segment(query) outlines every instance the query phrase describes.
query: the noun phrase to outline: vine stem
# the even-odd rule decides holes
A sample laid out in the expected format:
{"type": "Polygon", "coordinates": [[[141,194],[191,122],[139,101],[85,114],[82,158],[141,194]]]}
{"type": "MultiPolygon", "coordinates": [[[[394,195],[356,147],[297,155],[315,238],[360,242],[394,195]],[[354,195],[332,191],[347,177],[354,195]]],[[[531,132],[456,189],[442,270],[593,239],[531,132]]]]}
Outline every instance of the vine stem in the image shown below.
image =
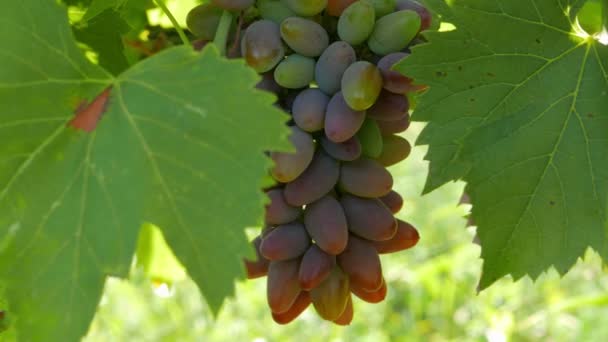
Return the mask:
{"type": "Polygon", "coordinates": [[[602,0],[602,4],[603,30],[606,33],[608,33],[608,0],[602,0]]]}
{"type": "Polygon", "coordinates": [[[214,39],[214,43],[217,47],[220,53],[220,55],[225,56],[226,54],[226,48],[228,37],[229,32],[233,17],[232,13],[226,10],[224,10],[221,17],[214,39]]]}
{"type": "Polygon", "coordinates": [[[164,13],[169,19],[173,25],[177,32],[184,45],[190,45],[190,42],[188,38],[176,19],[170,11],[164,2],[164,0],[154,0],[154,1],[161,9],[164,13]]]}

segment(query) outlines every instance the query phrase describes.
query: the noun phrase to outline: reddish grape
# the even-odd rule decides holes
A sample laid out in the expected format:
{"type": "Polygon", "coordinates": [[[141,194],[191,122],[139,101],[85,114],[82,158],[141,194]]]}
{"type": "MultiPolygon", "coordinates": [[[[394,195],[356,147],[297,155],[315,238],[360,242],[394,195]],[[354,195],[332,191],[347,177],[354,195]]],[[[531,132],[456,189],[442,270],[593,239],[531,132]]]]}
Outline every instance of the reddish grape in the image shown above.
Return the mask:
{"type": "Polygon", "coordinates": [[[432,20],[432,16],[429,10],[421,4],[416,1],[412,0],[397,0],[397,10],[412,10],[416,12],[420,16],[421,20],[421,26],[419,31],[423,31],[428,29],[431,25],[432,20]]]}
{"type": "Polygon", "coordinates": [[[286,201],[293,206],[302,206],[314,202],[330,192],[337,182],[340,170],[338,162],[320,150],[318,150],[308,168],[296,179],[286,185],[284,193],[286,201]]]}
{"type": "Polygon", "coordinates": [[[268,304],[272,312],[280,314],[289,310],[295,302],[301,292],[298,279],[298,274],[300,259],[290,259],[292,260],[278,261],[274,261],[270,262],[267,279],[267,296],[268,304]]]}
{"type": "Polygon", "coordinates": [[[247,276],[248,279],[252,279],[257,278],[264,276],[268,273],[269,260],[263,257],[260,252],[260,247],[262,240],[261,236],[257,236],[252,242],[254,248],[256,253],[256,259],[254,260],[244,259],[244,263],[246,268],[247,276]]]}
{"type": "Polygon", "coordinates": [[[323,136],[320,139],[320,143],[325,152],[335,159],[342,161],[352,161],[356,159],[361,155],[362,151],[362,147],[360,143],[358,138],[354,136],[349,139],[345,141],[340,143],[336,143],[330,140],[327,137],[323,136]]]}
{"type": "Polygon", "coordinates": [[[391,191],[386,195],[379,198],[389,209],[393,214],[397,214],[402,208],[404,203],[403,199],[400,194],[395,191],[391,191]]]}
{"type": "Polygon", "coordinates": [[[406,131],[410,124],[409,114],[406,114],[403,118],[395,121],[383,121],[377,120],[376,122],[379,128],[382,135],[389,135],[406,131]]]}
{"type": "Polygon", "coordinates": [[[334,142],[339,143],[343,142],[353,137],[361,127],[365,119],[365,112],[354,110],[350,107],[349,107],[344,98],[342,92],[337,92],[331,99],[328,104],[325,119],[325,134],[328,139],[334,142]]]}
{"type": "Polygon", "coordinates": [[[350,231],[359,236],[368,240],[377,241],[389,240],[396,234],[397,226],[396,220],[390,210],[377,198],[367,199],[346,195],[341,198],[341,203],[348,223],[348,227],[350,231]]]}
{"type": "Polygon", "coordinates": [[[396,234],[389,240],[383,241],[374,241],[373,244],[379,254],[383,254],[392,253],[407,249],[412,247],[416,245],[420,238],[418,231],[414,227],[408,223],[400,220],[397,220],[398,225],[396,234]]]}
{"type": "Polygon", "coordinates": [[[330,321],[333,321],[339,318],[344,311],[347,305],[348,299],[350,295],[349,289],[349,277],[338,267],[334,267],[329,276],[317,287],[311,291],[312,302],[318,314],[323,318],[330,321]]]}
{"type": "Polygon", "coordinates": [[[266,206],[265,215],[265,221],[267,224],[276,225],[285,224],[293,221],[299,217],[301,212],[301,208],[291,206],[285,201],[282,188],[275,188],[267,192],[267,194],[270,199],[270,203],[266,206]]]}
{"type": "Polygon", "coordinates": [[[339,186],[343,190],[349,193],[362,197],[372,198],[384,196],[391,191],[393,184],[393,180],[391,175],[381,164],[374,160],[362,158],[351,162],[344,162],[341,167],[340,172],[339,186]]]}
{"type": "Polygon", "coordinates": [[[393,165],[402,161],[408,157],[411,151],[411,146],[409,142],[404,138],[400,136],[396,135],[388,135],[383,137],[383,149],[381,154],[376,159],[380,164],[386,167],[393,165]]]}
{"type": "Polygon", "coordinates": [[[382,269],[379,256],[371,242],[352,235],[349,238],[349,242],[345,251],[337,257],[338,264],[343,271],[349,275],[351,286],[356,286],[368,291],[376,291],[381,287],[383,282],[382,269]]]}
{"type": "Polygon", "coordinates": [[[405,96],[400,94],[396,94],[383,89],[380,94],[377,100],[372,107],[368,109],[367,113],[369,117],[380,121],[393,121],[401,119],[408,114],[409,106],[408,98],[405,96]]]}
{"type": "Polygon", "coordinates": [[[327,253],[334,255],[341,253],[347,245],[348,239],[348,230],[347,221],[341,205],[333,196],[325,196],[319,200],[308,205],[305,210],[304,219],[306,228],[312,238],[321,249],[327,253]]]}
{"type": "Polygon", "coordinates": [[[352,283],[350,288],[351,292],[361,299],[369,303],[377,303],[381,302],[386,298],[387,292],[387,287],[386,282],[383,278],[382,283],[380,288],[374,291],[368,291],[352,283]]]}
{"type": "Polygon", "coordinates": [[[327,254],[316,245],[312,245],[304,255],[300,264],[299,279],[300,287],[305,290],[310,290],[316,287],[327,278],[336,264],[335,256],[327,254]]]}
{"type": "Polygon", "coordinates": [[[296,222],[291,222],[293,223],[278,226],[265,236],[260,246],[260,251],[263,256],[270,260],[285,260],[297,257],[303,254],[308,248],[310,244],[310,239],[303,224],[296,222]]]}
{"type": "Polygon", "coordinates": [[[290,141],[295,147],[295,152],[271,152],[271,157],[274,161],[275,165],[271,172],[274,179],[283,183],[292,181],[302,174],[310,164],[313,158],[315,147],[314,141],[309,134],[292,125],[291,130],[290,141]]]}
{"type": "Polygon", "coordinates": [[[286,311],[282,313],[278,313],[272,312],[272,316],[274,321],[279,324],[287,324],[295,319],[310,305],[311,301],[310,293],[306,291],[301,291],[295,301],[290,308],[286,311]]]}

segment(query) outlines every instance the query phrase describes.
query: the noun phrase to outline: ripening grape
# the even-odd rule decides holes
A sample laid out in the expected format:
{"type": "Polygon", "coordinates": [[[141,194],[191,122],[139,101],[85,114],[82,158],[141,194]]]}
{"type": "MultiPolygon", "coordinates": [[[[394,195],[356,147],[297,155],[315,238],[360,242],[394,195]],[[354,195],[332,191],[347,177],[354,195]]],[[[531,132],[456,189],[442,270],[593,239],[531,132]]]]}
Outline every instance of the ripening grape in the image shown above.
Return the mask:
{"type": "Polygon", "coordinates": [[[279,324],[288,324],[296,318],[310,305],[311,301],[310,293],[306,291],[301,291],[297,298],[288,310],[282,313],[278,313],[272,312],[272,316],[274,321],[279,324]]]}
{"type": "Polygon", "coordinates": [[[240,11],[245,9],[251,6],[256,1],[254,0],[212,0],[212,4],[213,3],[220,8],[231,11],[240,11]]]}
{"type": "Polygon", "coordinates": [[[270,20],[280,25],[283,20],[297,15],[292,11],[291,11],[284,1],[278,0],[256,0],[256,6],[260,14],[263,19],[270,20]]]}
{"type": "Polygon", "coordinates": [[[393,184],[393,180],[391,174],[380,164],[375,160],[362,158],[354,161],[341,163],[339,185],[342,190],[357,196],[371,198],[381,197],[387,194],[391,191],[393,184]]]}
{"type": "Polygon", "coordinates": [[[274,179],[280,182],[289,182],[295,179],[302,174],[312,161],[314,155],[315,145],[311,136],[307,133],[292,125],[291,130],[291,134],[289,138],[290,142],[295,146],[296,152],[271,152],[270,156],[276,164],[270,172],[274,179]]]}
{"type": "Polygon", "coordinates": [[[376,66],[366,61],[360,61],[352,64],[345,70],[341,82],[341,91],[348,106],[355,110],[360,111],[366,110],[372,106],[378,97],[382,88],[382,78],[380,73],[376,66]]]}
{"type": "Polygon", "coordinates": [[[287,202],[294,206],[302,206],[313,202],[321,198],[332,190],[337,183],[340,171],[339,163],[322,151],[318,150],[308,168],[297,178],[286,185],[284,194],[287,202]]]}
{"type": "Polygon", "coordinates": [[[316,287],[327,278],[335,266],[336,262],[335,256],[328,254],[322,250],[316,245],[312,245],[307,251],[302,258],[299,271],[299,279],[300,287],[304,290],[310,290],[316,287]]]}
{"type": "Polygon", "coordinates": [[[305,17],[309,17],[318,14],[324,10],[327,4],[327,0],[283,0],[288,7],[295,13],[300,16],[305,17]]]}
{"type": "Polygon", "coordinates": [[[354,309],[352,301],[352,297],[350,294],[348,297],[346,306],[342,314],[336,319],[333,322],[339,325],[345,326],[350,324],[351,323],[354,316],[354,309]]]}
{"type": "Polygon", "coordinates": [[[324,136],[320,138],[320,143],[325,152],[335,159],[342,161],[352,161],[360,157],[362,150],[361,144],[356,136],[354,136],[347,140],[343,142],[339,143],[333,142],[324,136]]]}
{"type": "Polygon", "coordinates": [[[373,158],[380,156],[382,149],[383,139],[379,128],[377,124],[374,120],[367,118],[361,128],[357,134],[357,137],[361,143],[362,149],[362,155],[373,158]]]}
{"type": "Polygon", "coordinates": [[[398,193],[396,191],[392,190],[392,191],[387,194],[387,195],[380,197],[379,198],[389,209],[393,214],[397,214],[402,208],[404,203],[402,196],[398,193]]]}
{"type": "Polygon", "coordinates": [[[258,278],[266,275],[268,272],[269,263],[270,261],[262,256],[260,252],[260,247],[262,240],[262,236],[257,236],[252,242],[252,244],[256,253],[256,259],[254,260],[244,259],[244,262],[247,274],[247,278],[250,279],[258,278]]]}
{"type": "Polygon", "coordinates": [[[330,98],[320,90],[315,88],[310,88],[300,92],[295,98],[291,110],[293,118],[297,126],[306,131],[311,132],[322,130],[324,127],[325,114],[330,98]]]}
{"type": "Polygon", "coordinates": [[[374,291],[368,291],[362,288],[356,284],[351,284],[351,292],[364,301],[371,303],[377,303],[381,302],[386,298],[387,292],[387,287],[386,282],[383,278],[382,283],[380,288],[374,291]]]}
{"type": "Polygon", "coordinates": [[[285,224],[295,220],[301,215],[301,208],[290,206],[285,200],[282,188],[276,188],[268,191],[267,194],[270,199],[270,203],[266,205],[265,216],[265,221],[267,224],[276,225],[285,224]]]}
{"type": "Polygon", "coordinates": [[[268,304],[272,312],[280,314],[289,310],[295,302],[301,291],[299,286],[298,275],[300,259],[292,259],[283,261],[272,261],[269,266],[267,278],[267,298],[268,304]]]}
{"type": "Polygon", "coordinates": [[[308,205],[305,210],[304,221],[307,231],[315,242],[317,246],[325,252],[332,255],[336,255],[342,252],[346,247],[348,240],[348,232],[347,219],[340,203],[333,196],[325,196],[319,200],[308,205]]]}
{"type": "Polygon", "coordinates": [[[382,75],[384,89],[397,94],[404,94],[412,89],[412,80],[409,78],[396,71],[392,70],[393,66],[405,58],[409,56],[409,54],[404,52],[393,52],[383,57],[378,61],[377,65],[382,75]]]}
{"type": "Polygon", "coordinates": [[[209,41],[214,39],[215,35],[222,13],[222,9],[213,4],[207,3],[205,4],[199,5],[190,10],[186,18],[186,23],[189,30],[198,38],[209,41]]]}
{"type": "Polygon", "coordinates": [[[374,246],[379,254],[393,253],[410,248],[416,245],[420,239],[418,231],[414,227],[408,223],[397,219],[397,231],[394,236],[390,239],[385,241],[376,241],[372,242],[374,246]]]}
{"type": "Polygon", "coordinates": [[[372,107],[368,109],[367,113],[370,118],[383,121],[393,121],[401,119],[408,114],[409,104],[407,97],[400,94],[396,94],[383,89],[380,94],[376,102],[372,107]]]}
{"type": "Polygon", "coordinates": [[[380,164],[386,167],[393,165],[407,158],[411,151],[411,146],[409,142],[404,138],[400,136],[396,135],[388,135],[383,137],[383,146],[382,153],[376,159],[380,164]]]}
{"type": "Polygon", "coordinates": [[[353,48],[348,43],[341,41],[337,41],[328,46],[318,59],[315,69],[315,80],[319,88],[328,95],[332,95],[340,90],[342,77],[347,68],[356,61],[356,54],[353,48]]]}
{"type": "Polygon", "coordinates": [[[263,238],[260,247],[260,253],[267,259],[272,261],[292,259],[301,255],[307,250],[310,244],[310,238],[307,233],[306,228],[301,223],[293,222],[292,223],[281,225],[272,230],[268,235],[263,238]]]}
{"type": "Polygon", "coordinates": [[[275,81],[282,87],[290,89],[296,89],[308,86],[314,80],[314,73],[315,63],[314,59],[296,54],[292,54],[279,63],[274,72],[275,81]]]}
{"type": "Polygon", "coordinates": [[[371,51],[379,55],[386,55],[390,53],[399,51],[405,48],[417,34],[420,28],[420,17],[416,12],[409,10],[405,10],[389,14],[377,20],[373,31],[368,41],[368,45],[371,51]]]}
{"type": "Polygon", "coordinates": [[[358,45],[365,42],[372,32],[375,24],[375,11],[372,3],[365,0],[361,0],[353,3],[343,11],[339,18],[337,29],[338,34],[341,40],[353,45],[358,45]]]}
{"type": "Polygon", "coordinates": [[[317,287],[310,291],[313,305],[318,314],[323,318],[330,321],[333,321],[339,318],[346,308],[348,300],[350,296],[349,287],[349,277],[338,267],[334,267],[329,276],[317,287]]]}
{"type": "Polygon", "coordinates": [[[383,280],[382,269],[379,256],[372,243],[363,239],[354,236],[350,236],[348,245],[346,250],[336,258],[339,266],[349,277],[351,286],[356,286],[367,291],[376,291],[382,286],[383,280]]]}
{"type": "Polygon", "coordinates": [[[391,13],[395,10],[396,6],[396,0],[370,0],[374,8],[376,16],[376,18],[379,18],[391,13]]]}
{"type": "Polygon", "coordinates": [[[327,14],[331,16],[338,17],[342,14],[344,10],[352,4],[358,0],[328,0],[327,7],[327,14]]]}
{"type": "Polygon", "coordinates": [[[320,56],[329,44],[329,38],[327,33],[323,27],[317,23],[313,21],[297,17],[291,17],[286,19],[281,23],[280,28],[281,36],[288,46],[299,54],[308,57],[315,57],[320,56]]]}
{"type": "Polygon", "coordinates": [[[275,80],[274,81],[274,76],[272,72],[267,72],[262,74],[261,73],[262,79],[256,84],[256,88],[259,89],[274,93],[275,95],[279,95],[279,94],[282,90],[281,86],[277,84],[275,80]]]}
{"type": "Polygon", "coordinates": [[[268,20],[262,20],[255,22],[248,27],[243,36],[241,42],[241,53],[248,65],[260,73],[268,71],[275,67],[284,57],[284,50],[280,35],[280,27],[275,23],[268,20]]]}
{"type": "Polygon", "coordinates": [[[376,122],[379,128],[381,133],[383,136],[392,134],[399,133],[406,131],[410,124],[410,120],[409,113],[402,118],[398,120],[392,121],[385,121],[377,120],[376,122]]]}
{"type": "Polygon", "coordinates": [[[397,0],[396,6],[398,10],[412,10],[416,12],[420,16],[421,20],[421,26],[419,31],[423,31],[431,27],[432,16],[430,12],[422,5],[416,1],[412,0],[397,0]]]}
{"type": "Polygon", "coordinates": [[[348,224],[348,229],[353,233],[360,237],[364,238],[371,241],[385,241],[394,237],[398,229],[396,220],[389,209],[379,200],[375,198],[371,199],[360,198],[353,196],[346,195],[341,198],[341,202],[348,224]]]}
{"type": "Polygon", "coordinates": [[[354,110],[347,104],[341,92],[338,92],[333,96],[328,104],[325,116],[324,130],[327,138],[334,142],[338,143],[343,142],[353,137],[361,127],[365,119],[365,112],[354,110]]]}

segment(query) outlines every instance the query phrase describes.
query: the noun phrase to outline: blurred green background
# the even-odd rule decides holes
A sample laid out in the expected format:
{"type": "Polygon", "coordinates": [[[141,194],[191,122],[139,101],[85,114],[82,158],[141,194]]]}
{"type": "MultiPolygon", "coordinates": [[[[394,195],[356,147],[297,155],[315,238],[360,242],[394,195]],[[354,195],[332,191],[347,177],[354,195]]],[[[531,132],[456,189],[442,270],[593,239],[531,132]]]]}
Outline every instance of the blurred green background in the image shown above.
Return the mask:
{"type": "MultiPolygon", "coordinates": [[[[281,326],[274,323],[266,306],[265,278],[238,283],[236,297],[228,300],[218,317],[214,319],[192,281],[185,280],[174,283],[168,291],[161,291],[136,270],[130,281],[109,279],[95,320],[85,342],[116,341],[364,341],[608,341],[608,275],[602,270],[600,257],[592,253],[561,280],[553,269],[534,283],[527,277],[515,283],[508,277],[478,295],[476,290],[481,264],[479,247],[472,243],[474,228],[465,229],[467,206],[458,205],[464,184],[451,183],[424,197],[420,196],[427,171],[427,164],[423,159],[426,147],[416,147],[409,159],[390,169],[395,177],[395,187],[405,198],[405,205],[399,217],[414,224],[421,232],[421,241],[415,248],[393,255],[383,256],[383,266],[389,289],[387,299],[382,303],[374,305],[355,299],[355,318],[349,327],[338,327],[319,319],[311,306],[299,319],[287,326],[281,326]]],[[[413,142],[423,126],[415,123],[404,135],[413,142]]]]}

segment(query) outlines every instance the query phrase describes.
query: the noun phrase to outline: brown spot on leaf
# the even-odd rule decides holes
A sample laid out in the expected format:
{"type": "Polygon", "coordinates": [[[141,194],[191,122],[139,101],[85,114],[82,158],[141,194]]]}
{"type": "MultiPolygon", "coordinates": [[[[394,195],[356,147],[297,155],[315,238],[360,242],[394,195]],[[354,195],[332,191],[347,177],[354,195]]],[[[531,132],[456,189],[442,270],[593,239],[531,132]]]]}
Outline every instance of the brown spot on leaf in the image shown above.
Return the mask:
{"type": "Polygon", "coordinates": [[[76,129],[83,130],[87,132],[92,132],[96,127],[103,114],[106,112],[111,89],[112,88],[108,87],[87,105],[85,101],[75,110],[75,117],[67,124],[76,129]]]}

